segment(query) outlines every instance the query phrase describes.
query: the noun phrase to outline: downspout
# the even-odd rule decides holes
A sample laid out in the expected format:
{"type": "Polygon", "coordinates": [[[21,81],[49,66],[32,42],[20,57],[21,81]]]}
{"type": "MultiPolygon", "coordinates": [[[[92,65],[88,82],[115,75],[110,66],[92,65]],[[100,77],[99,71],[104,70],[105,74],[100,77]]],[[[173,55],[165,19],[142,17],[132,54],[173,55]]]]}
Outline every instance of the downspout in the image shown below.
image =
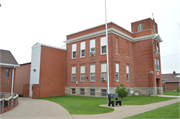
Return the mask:
{"type": "Polygon", "coordinates": [[[11,89],[11,98],[13,94],[13,89],[14,77],[14,68],[15,68],[14,66],[12,72],[12,76],[11,89]]]}

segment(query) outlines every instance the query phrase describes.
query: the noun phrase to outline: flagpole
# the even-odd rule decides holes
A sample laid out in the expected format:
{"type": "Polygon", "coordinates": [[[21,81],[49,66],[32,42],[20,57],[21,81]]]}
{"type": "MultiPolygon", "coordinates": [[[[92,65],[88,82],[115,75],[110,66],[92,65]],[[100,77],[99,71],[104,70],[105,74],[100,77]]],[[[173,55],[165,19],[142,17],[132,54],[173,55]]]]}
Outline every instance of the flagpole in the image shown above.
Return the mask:
{"type": "Polygon", "coordinates": [[[106,49],[107,63],[107,83],[108,93],[109,95],[109,66],[108,53],[108,37],[107,24],[107,19],[106,6],[106,0],[105,1],[105,18],[106,32],[106,43],[107,41],[106,49]]]}

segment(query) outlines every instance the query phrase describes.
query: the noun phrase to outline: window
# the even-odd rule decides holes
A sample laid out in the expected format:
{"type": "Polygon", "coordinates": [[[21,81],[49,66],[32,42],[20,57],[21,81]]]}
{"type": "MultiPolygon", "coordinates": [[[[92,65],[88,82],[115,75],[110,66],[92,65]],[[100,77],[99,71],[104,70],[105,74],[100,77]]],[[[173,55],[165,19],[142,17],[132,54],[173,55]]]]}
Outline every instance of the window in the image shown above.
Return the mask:
{"type": "Polygon", "coordinates": [[[157,59],[155,59],[155,70],[157,70],[157,59]]]}
{"type": "Polygon", "coordinates": [[[153,42],[153,49],[155,52],[155,42],[153,42]]]}
{"type": "Polygon", "coordinates": [[[70,80],[75,81],[76,81],[76,67],[72,67],[72,79],[70,80]]]}
{"type": "Polygon", "coordinates": [[[102,37],[101,40],[101,54],[106,54],[106,46],[107,42],[106,41],[106,37],[102,37]]]}
{"type": "Polygon", "coordinates": [[[107,90],[105,89],[101,89],[101,96],[107,96],[107,90]]]}
{"type": "Polygon", "coordinates": [[[9,73],[10,69],[8,68],[6,68],[6,70],[5,77],[9,77],[9,73]]]}
{"type": "Polygon", "coordinates": [[[126,48],[127,46],[126,51],[126,56],[130,57],[129,56],[129,42],[126,42],[126,48]]]}
{"type": "Polygon", "coordinates": [[[107,72],[106,67],[107,69],[106,64],[101,64],[101,77],[104,77],[106,80],[107,75],[107,72]]]}
{"type": "Polygon", "coordinates": [[[131,81],[129,79],[129,66],[127,64],[126,69],[126,74],[127,82],[131,81]]]}
{"type": "Polygon", "coordinates": [[[155,29],[155,25],[153,25],[153,30],[156,31],[155,29]]]}
{"type": "Polygon", "coordinates": [[[81,54],[80,52],[81,56],[81,57],[85,57],[85,42],[81,42],[81,54]]]}
{"type": "Polygon", "coordinates": [[[119,81],[119,64],[116,63],[116,81],[119,81]]]}
{"type": "Polygon", "coordinates": [[[156,49],[159,53],[159,50],[158,41],[156,44],[156,49]]]}
{"type": "Polygon", "coordinates": [[[95,89],[90,89],[90,94],[91,96],[95,96],[95,89]]]}
{"type": "Polygon", "coordinates": [[[85,89],[80,89],[80,95],[85,95],[85,89]]]}
{"type": "Polygon", "coordinates": [[[158,61],[157,59],[157,70],[161,71],[160,70],[159,59],[158,61]]]}
{"type": "Polygon", "coordinates": [[[117,38],[115,38],[115,53],[119,54],[119,39],[117,38]]]}
{"type": "Polygon", "coordinates": [[[90,56],[94,56],[95,54],[95,39],[91,40],[90,41],[90,56]]]}
{"type": "Polygon", "coordinates": [[[72,47],[72,59],[75,59],[76,57],[76,44],[73,44],[72,47]]]}
{"type": "Polygon", "coordinates": [[[140,24],[138,26],[138,31],[139,31],[143,30],[143,26],[144,25],[140,24]]]}
{"type": "Polygon", "coordinates": [[[90,81],[95,81],[95,65],[90,65],[90,81]]]}
{"type": "Polygon", "coordinates": [[[80,69],[80,74],[81,72],[80,77],[80,81],[85,81],[85,66],[81,66],[80,69]]]}
{"type": "Polygon", "coordinates": [[[75,88],[72,88],[72,94],[75,94],[75,88]]]}

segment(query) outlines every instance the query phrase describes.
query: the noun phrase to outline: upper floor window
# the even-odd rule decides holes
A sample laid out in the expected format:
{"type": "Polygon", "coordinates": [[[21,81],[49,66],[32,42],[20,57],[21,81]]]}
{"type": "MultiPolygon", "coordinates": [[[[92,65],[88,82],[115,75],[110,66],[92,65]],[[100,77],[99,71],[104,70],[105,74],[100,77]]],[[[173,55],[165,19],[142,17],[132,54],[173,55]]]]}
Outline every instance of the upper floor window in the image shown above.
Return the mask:
{"type": "Polygon", "coordinates": [[[76,57],[76,44],[73,44],[72,47],[72,59],[75,59],[76,57]]]}
{"type": "Polygon", "coordinates": [[[9,77],[9,73],[10,69],[8,68],[6,68],[6,70],[5,77],[9,77]]]}
{"type": "Polygon", "coordinates": [[[90,56],[94,56],[95,54],[95,39],[91,40],[90,41],[90,56]]]}
{"type": "Polygon", "coordinates": [[[81,57],[85,57],[85,42],[81,42],[81,53],[80,51],[81,57]]]}
{"type": "Polygon", "coordinates": [[[91,81],[95,81],[95,65],[90,65],[90,79],[91,81]]]}
{"type": "Polygon", "coordinates": [[[101,54],[106,54],[106,46],[107,44],[106,37],[102,37],[101,40],[101,54]]]}
{"type": "Polygon", "coordinates": [[[120,64],[116,63],[116,81],[119,81],[119,65],[120,64]]]}
{"type": "Polygon", "coordinates": [[[140,24],[138,26],[138,31],[139,31],[143,30],[143,26],[144,25],[140,24]]]}
{"type": "Polygon", "coordinates": [[[80,79],[81,81],[85,81],[85,66],[81,66],[80,69],[80,79]]]}
{"type": "Polygon", "coordinates": [[[157,59],[155,57],[155,70],[157,70],[157,59]]]}
{"type": "Polygon", "coordinates": [[[76,81],[76,67],[72,67],[72,79],[70,80],[75,81],[76,81]]]}
{"type": "Polygon", "coordinates": [[[157,70],[161,71],[160,70],[160,64],[158,59],[157,61],[157,70]]]}
{"type": "Polygon", "coordinates": [[[155,52],[155,40],[153,43],[153,49],[155,52]]]}
{"type": "Polygon", "coordinates": [[[155,25],[153,25],[153,30],[156,31],[155,29],[155,25]]]}
{"type": "Polygon", "coordinates": [[[129,66],[127,64],[126,69],[126,74],[127,82],[131,81],[129,79],[129,66]]]}
{"type": "Polygon", "coordinates": [[[159,53],[159,45],[157,41],[156,45],[156,49],[159,53]]]}

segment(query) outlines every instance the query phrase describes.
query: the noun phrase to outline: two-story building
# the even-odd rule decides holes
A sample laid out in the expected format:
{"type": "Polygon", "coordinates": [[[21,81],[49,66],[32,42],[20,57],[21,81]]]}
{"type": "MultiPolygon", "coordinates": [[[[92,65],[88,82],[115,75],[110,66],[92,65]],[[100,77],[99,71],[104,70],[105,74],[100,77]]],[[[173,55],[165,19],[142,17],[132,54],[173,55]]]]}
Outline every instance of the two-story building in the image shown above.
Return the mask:
{"type": "MultiPolygon", "coordinates": [[[[153,95],[162,94],[162,88],[160,50],[160,43],[162,41],[158,33],[158,28],[157,24],[154,19],[150,18],[131,23],[131,32],[116,24],[112,22],[107,24],[108,29],[108,51],[106,50],[107,44],[106,39],[105,24],[84,30],[73,34],[67,35],[66,46],[65,52],[61,49],[58,51],[66,54],[66,57],[63,56],[59,59],[66,59],[61,62],[67,66],[59,67],[59,69],[65,71],[65,78],[59,78],[59,80],[65,80],[65,94],[68,95],[96,96],[98,97],[103,96],[107,96],[107,66],[106,57],[107,51],[109,55],[109,81],[110,93],[115,93],[116,86],[122,83],[126,86],[128,91],[129,95],[153,95]]],[[[40,67],[41,67],[43,61],[40,57],[40,67]]],[[[42,54],[40,50],[38,57],[45,53],[42,54]]],[[[53,60],[55,60],[55,57],[60,57],[55,55],[54,56],[53,60]]],[[[40,70],[41,77],[43,77],[40,68],[39,72],[40,70]]],[[[52,52],[46,52],[46,55],[47,55],[52,52]]],[[[51,78],[51,83],[53,84],[53,79],[51,78]]],[[[39,67],[39,63],[37,63],[38,68],[39,67]]],[[[31,77],[33,77],[33,71],[31,77]]],[[[35,78],[30,80],[36,80],[35,78]]],[[[41,78],[37,80],[41,79],[41,82],[43,82],[41,78]]],[[[49,59],[49,64],[51,61],[49,59]]],[[[47,71],[45,75],[47,75],[47,71]]],[[[51,77],[51,75],[47,76],[51,77]]],[[[32,54],[33,57],[33,51],[32,54]]]]}

